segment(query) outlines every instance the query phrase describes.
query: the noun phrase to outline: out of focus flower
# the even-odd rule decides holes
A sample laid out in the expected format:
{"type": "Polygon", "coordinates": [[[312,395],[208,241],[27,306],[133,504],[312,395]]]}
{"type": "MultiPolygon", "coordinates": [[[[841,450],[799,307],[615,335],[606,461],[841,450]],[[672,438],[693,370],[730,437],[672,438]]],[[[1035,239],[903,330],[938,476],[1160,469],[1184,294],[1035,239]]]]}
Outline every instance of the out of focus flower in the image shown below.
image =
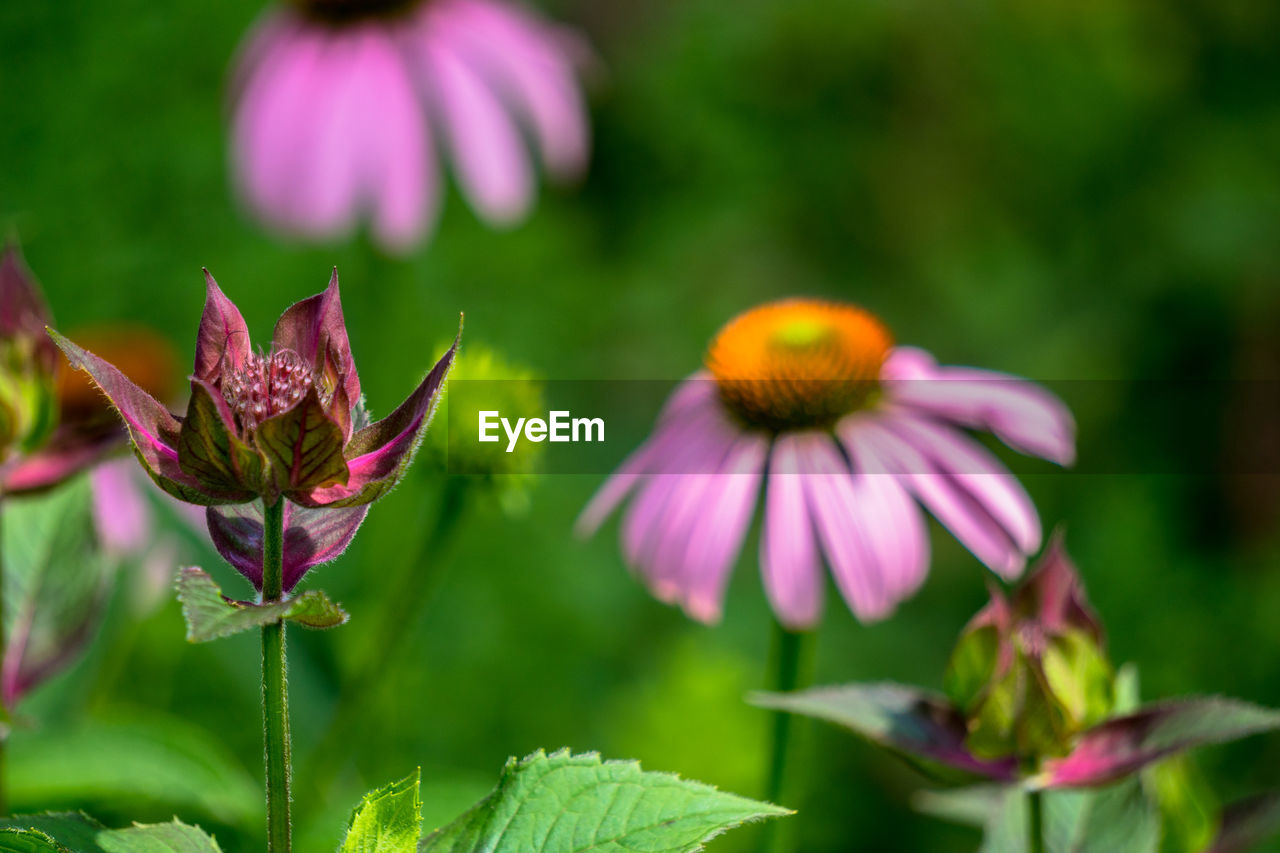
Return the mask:
{"type": "Polygon", "coordinates": [[[452,426],[428,435],[426,450],[436,470],[465,478],[467,491],[492,495],[506,514],[515,516],[526,513],[530,505],[530,491],[539,476],[546,445],[523,441],[511,452],[497,444],[449,440],[473,430],[481,410],[528,412],[545,411],[543,382],[529,368],[513,363],[495,350],[473,341],[458,356],[440,405],[441,415],[452,426]]]}
{"type": "Polygon", "coordinates": [[[1076,572],[1059,539],[1054,540],[1034,572],[1009,600],[1000,589],[992,587],[992,600],[967,626],[952,656],[945,682],[948,697],[966,719],[969,749],[983,758],[1016,755],[1050,756],[1066,754],[1076,734],[1102,721],[1113,710],[1114,673],[1104,650],[1102,627],[1089,605],[1076,572]]]}
{"type": "Polygon", "coordinates": [[[368,221],[375,239],[389,250],[408,250],[432,232],[443,197],[441,161],[448,158],[464,195],[482,218],[495,225],[517,222],[528,212],[535,194],[535,175],[522,133],[531,136],[546,170],[555,178],[574,178],[584,169],[589,149],[589,126],[575,73],[587,50],[577,35],[508,0],[295,0],[269,13],[250,34],[235,65],[232,146],[236,181],[247,204],[259,218],[285,232],[313,239],[345,234],[360,220],[368,221]]]}
{"type": "MultiPolygon", "coordinates": [[[[35,280],[25,264],[16,245],[9,244],[0,258],[0,495],[17,495],[47,489],[86,469],[124,445],[125,435],[95,390],[68,377],[67,371],[59,371],[59,353],[45,330],[53,321],[35,280]]],[[[130,369],[161,360],[154,358],[157,346],[154,336],[134,335],[133,350],[139,357],[125,366],[130,369]]],[[[146,376],[162,368],[148,366],[141,376],[146,384],[146,376]]]]}
{"type": "Polygon", "coordinates": [[[186,414],[181,420],[109,362],[54,332],[50,333],[75,367],[85,370],[122,417],[142,467],[163,490],[183,501],[208,507],[209,530],[220,551],[257,586],[261,584],[262,526],[251,510],[221,509],[222,505],[247,503],[259,498],[271,504],[283,497],[297,505],[286,510],[285,553],[286,591],[311,566],[337,556],[353,536],[370,503],[389,491],[399,480],[420,443],[456,349],[456,341],[403,404],[383,420],[368,425],[346,331],[335,272],[326,291],[291,306],[278,320],[270,351],[253,352],[243,317],[206,272],[208,295],[197,338],[194,371],[186,414]],[[257,552],[246,564],[246,548],[257,552]]]}
{"type": "Polygon", "coordinates": [[[823,584],[819,561],[824,554],[843,597],[859,620],[884,619],[921,585],[929,564],[929,547],[919,501],[990,569],[1009,579],[1018,576],[1043,535],[1036,509],[1014,475],[963,430],[987,430],[1016,450],[1069,465],[1074,459],[1074,421],[1063,403],[1040,386],[1005,374],[967,368],[941,367],[922,349],[895,346],[887,328],[872,314],[850,305],[807,300],[787,300],[758,307],[734,319],[711,341],[704,369],[685,380],[669,399],[651,436],[606,483],[579,518],[580,531],[591,533],[628,495],[634,495],[622,524],[623,553],[661,600],[680,603],[691,616],[707,623],[719,620],[728,575],[744,540],[761,487],[765,490],[760,560],[765,589],[779,621],[792,630],[812,627],[821,617],[823,584]]]}
{"type": "Polygon", "coordinates": [[[1101,787],[1190,749],[1280,728],[1280,711],[1220,697],[1184,697],[1121,710],[1115,702],[1115,680],[1101,648],[1101,627],[1087,604],[1078,575],[1061,544],[1056,542],[1010,601],[999,595],[967,626],[951,662],[947,688],[959,703],[920,688],[888,683],[845,685],[755,696],[755,704],[833,721],[930,769],[947,768],[998,782],[1045,789],[1101,787]],[[1017,689],[1010,689],[1009,675],[1014,677],[1017,689]]]}

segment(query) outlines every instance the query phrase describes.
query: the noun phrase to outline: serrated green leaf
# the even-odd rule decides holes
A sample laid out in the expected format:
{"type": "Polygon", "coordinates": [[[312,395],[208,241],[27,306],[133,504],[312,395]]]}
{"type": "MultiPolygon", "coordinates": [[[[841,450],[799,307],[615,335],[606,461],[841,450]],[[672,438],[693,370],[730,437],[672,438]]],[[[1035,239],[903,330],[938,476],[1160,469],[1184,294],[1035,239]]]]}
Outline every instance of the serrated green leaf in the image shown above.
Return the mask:
{"type": "Polygon", "coordinates": [[[2,509],[4,584],[5,626],[11,630],[8,658],[20,662],[15,681],[20,690],[32,688],[71,662],[90,638],[100,615],[113,577],[113,567],[97,546],[92,519],[92,495],[87,478],[80,477],[48,493],[4,501],[2,509]]]}
{"type": "Polygon", "coordinates": [[[566,749],[548,756],[540,750],[522,760],[509,759],[498,786],[491,794],[455,822],[425,838],[418,848],[423,853],[571,853],[590,850],[596,853],[691,853],[719,834],[744,823],[788,815],[789,810],[771,804],[754,801],[664,773],[644,772],[636,762],[603,762],[597,754],[572,755],[566,749]]]}
{"type": "Polygon", "coordinates": [[[65,847],[57,843],[48,835],[38,830],[31,830],[7,828],[0,830],[0,853],[73,853],[65,847]]]}
{"type": "Polygon", "coordinates": [[[196,827],[180,823],[176,820],[170,823],[146,825],[137,824],[130,828],[102,831],[98,837],[98,841],[104,853],[222,853],[215,839],[196,827]]]}
{"type": "Polygon", "coordinates": [[[416,770],[413,774],[400,781],[368,793],[353,812],[340,853],[414,853],[421,835],[421,819],[422,802],[419,794],[420,770],[416,770]]]}
{"type": "Polygon", "coordinates": [[[47,812],[42,814],[18,815],[0,820],[0,826],[6,829],[29,830],[39,831],[56,840],[58,844],[76,853],[104,853],[97,842],[97,836],[104,828],[99,822],[82,812],[47,812]]]}
{"type": "Polygon", "coordinates": [[[233,601],[223,596],[217,583],[200,568],[188,567],[180,571],[178,582],[178,595],[187,625],[187,639],[192,642],[205,642],[283,620],[293,621],[306,627],[321,629],[339,626],[347,621],[348,615],[322,592],[311,590],[280,602],[260,603],[233,601]]]}
{"type": "Polygon", "coordinates": [[[33,732],[17,730],[9,761],[11,796],[17,808],[37,808],[50,805],[68,806],[88,803],[118,806],[141,798],[183,813],[192,812],[237,825],[255,825],[261,808],[261,790],[254,778],[220,742],[204,730],[179,719],[153,714],[138,716],[135,711],[128,720],[85,722],[70,728],[48,728],[33,732]]]}

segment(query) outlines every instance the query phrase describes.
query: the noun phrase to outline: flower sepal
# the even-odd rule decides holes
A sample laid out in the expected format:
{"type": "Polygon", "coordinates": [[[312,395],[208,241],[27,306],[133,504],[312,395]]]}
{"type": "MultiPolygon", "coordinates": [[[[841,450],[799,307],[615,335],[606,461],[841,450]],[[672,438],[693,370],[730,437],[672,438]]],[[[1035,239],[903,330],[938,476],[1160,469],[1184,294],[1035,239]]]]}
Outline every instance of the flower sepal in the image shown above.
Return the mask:
{"type": "Polygon", "coordinates": [[[321,591],[309,590],[297,596],[270,602],[236,600],[224,596],[216,582],[199,567],[187,567],[180,570],[177,582],[178,593],[187,627],[187,639],[191,642],[205,642],[281,621],[293,622],[308,628],[321,629],[336,627],[346,623],[349,615],[321,591]]]}

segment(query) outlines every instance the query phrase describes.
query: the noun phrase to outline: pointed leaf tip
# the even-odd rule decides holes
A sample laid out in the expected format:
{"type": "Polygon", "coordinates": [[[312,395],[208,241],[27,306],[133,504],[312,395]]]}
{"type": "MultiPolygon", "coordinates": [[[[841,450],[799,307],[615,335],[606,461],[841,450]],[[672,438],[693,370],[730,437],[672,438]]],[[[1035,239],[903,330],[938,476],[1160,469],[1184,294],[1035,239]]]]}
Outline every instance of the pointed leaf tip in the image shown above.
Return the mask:
{"type": "Polygon", "coordinates": [[[423,853],[568,853],[588,848],[619,851],[644,849],[648,853],[692,853],[716,836],[741,824],[793,814],[788,809],[722,792],[713,787],[668,774],[643,771],[636,761],[603,761],[597,753],[574,755],[564,748],[549,755],[541,749],[523,759],[509,758],[496,790],[452,824],[424,838],[418,849],[423,853]]]}

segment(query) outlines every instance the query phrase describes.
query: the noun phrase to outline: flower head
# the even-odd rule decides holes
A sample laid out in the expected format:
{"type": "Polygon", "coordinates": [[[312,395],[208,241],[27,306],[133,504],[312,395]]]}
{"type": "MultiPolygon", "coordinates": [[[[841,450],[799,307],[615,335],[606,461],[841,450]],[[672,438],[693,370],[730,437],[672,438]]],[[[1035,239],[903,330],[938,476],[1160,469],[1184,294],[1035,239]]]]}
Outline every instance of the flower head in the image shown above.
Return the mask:
{"type": "Polygon", "coordinates": [[[895,345],[887,327],[868,311],[846,304],[797,299],[758,306],[728,323],[708,346],[705,369],[686,379],[668,401],[651,436],[597,494],[580,519],[580,529],[590,533],[628,496],[633,497],[622,524],[623,553],[661,599],[681,603],[690,615],[707,623],[719,619],[728,574],[740,549],[763,486],[764,502],[760,559],[765,588],[779,620],[795,630],[814,626],[822,608],[821,558],[824,554],[840,591],[857,617],[869,621],[886,617],[923,582],[930,556],[920,503],[983,562],[1002,577],[1017,577],[1042,540],[1040,522],[1030,499],[1011,473],[990,453],[964,433],[966,429],[988,430],[1015,449],[1068,465],[1074,458],[1074,423],[1059,399],[1034,383],[1003,374],[972,369],[939,367],[925,351],[895,345]]]}
{"type": "Polygon", "coordinates": [[[6,246],[0,259],[0,466],[17,453],[30,453],[46,440],[56,421],[56,403],[54,380],[58,354],[42,331],[52,319],[37,283],[26,266],[16,246],[11,243],[6,246]]]}
{"type": "Polygon", "coordinates": [[[421,242],[433,228],[444,193],[435,142],[444,145],[464,194],[482,218],[497,225],[521,220],[534,200],[534,175],[521,131],[532,137],[550,174],[569,179],[581,173],[588,155],[588,124],[575,76],[583,49],[578,37],[505,0],[296,0],[270,13],[252,32],[235,66],[232,149],[237,185],[255,215],[282,231],[310,238],[329,238],[349,231],[360,219],[368,222],[377,241],[391,250],[406,250],[421,242]]]}
{"type": "Polygon", "coordinates": [[[1058,537],[1053,541],[1035,572],[1022,583],[1011,600],[993,586],[990,602],[967,626],[954,652],[946,677],[947,696],[967,719],[968,747],[983,757],[1065,755],[1077,733],[1103,720],[1113,709],[1114,674],[1104,649],[1102,628],[1085,597],[1078,575],[1058,537]]]}

